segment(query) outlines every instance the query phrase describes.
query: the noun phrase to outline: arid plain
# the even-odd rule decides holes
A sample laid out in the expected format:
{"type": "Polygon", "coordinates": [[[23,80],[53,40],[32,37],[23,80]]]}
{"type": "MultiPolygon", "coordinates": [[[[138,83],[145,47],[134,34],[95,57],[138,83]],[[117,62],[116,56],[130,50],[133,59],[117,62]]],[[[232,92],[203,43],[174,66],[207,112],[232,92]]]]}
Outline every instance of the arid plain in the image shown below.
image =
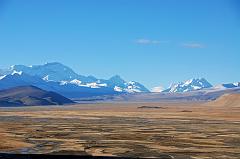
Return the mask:
{"type": "Polygon", "coordinates": [[[221,97],[217,101],[206,103],[110,103],[88,104],[82,104],[57,107],[56,106],[46,107],[41,106],[37,107],[0,108],[0,136],[1,140],[0,147],[1,152],[19,153],[68,154],[83,155],[106,156],[141,157],[173,158],[176,159],[196,159],[211,158],[226,159],[231,158],[240,159],[240,106],[239,95],[228,95],[221,97]]]}

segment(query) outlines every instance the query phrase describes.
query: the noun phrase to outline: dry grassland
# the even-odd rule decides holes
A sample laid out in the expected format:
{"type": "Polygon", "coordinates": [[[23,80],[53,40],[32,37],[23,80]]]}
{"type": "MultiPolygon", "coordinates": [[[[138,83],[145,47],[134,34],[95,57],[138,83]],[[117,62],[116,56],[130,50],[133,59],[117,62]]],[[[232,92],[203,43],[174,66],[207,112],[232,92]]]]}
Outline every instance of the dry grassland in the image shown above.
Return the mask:
{"type": "Polygon", "coordinates": [[[43,153],[66,154],[109,156],[140,157],[152,157],[165,158],[186,159],[190,158],[195,159],[213,158],[224,159],[231,158],[240,159],[240,105],[236,104],[228,106],[219,102],[206,104],[198,103],[139,103],[109,104],[81,104],[72,106],[52,107],[33,107],[11,108],[0,108],[0,152],[23,153],[43,153]]]}

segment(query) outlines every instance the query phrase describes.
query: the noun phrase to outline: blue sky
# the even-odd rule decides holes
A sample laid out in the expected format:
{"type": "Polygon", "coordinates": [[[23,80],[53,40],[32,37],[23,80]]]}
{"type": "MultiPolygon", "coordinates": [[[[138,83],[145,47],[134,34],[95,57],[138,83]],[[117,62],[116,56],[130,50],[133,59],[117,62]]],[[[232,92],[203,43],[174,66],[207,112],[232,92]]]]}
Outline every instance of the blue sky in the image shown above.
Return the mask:
{"type": "Polygon", "coordinates": [[[240,75],[239,71],[240,65],[240,2],[236,0],[140,0],[70,0],[72,1],[64,0],[0,0],[0,67],[4,68],[14,64],[24,64],[29,65],[57,61],[69,66],[79,73],[85,75],[94,75],[99,78],[108,78],[117,73],[127,80],[135,80],[141,82],[149,88],[160,85],[168,87],[170,83],[189,79],[195,77],[204,77],[213,84],[240,81],[240,75]]]}

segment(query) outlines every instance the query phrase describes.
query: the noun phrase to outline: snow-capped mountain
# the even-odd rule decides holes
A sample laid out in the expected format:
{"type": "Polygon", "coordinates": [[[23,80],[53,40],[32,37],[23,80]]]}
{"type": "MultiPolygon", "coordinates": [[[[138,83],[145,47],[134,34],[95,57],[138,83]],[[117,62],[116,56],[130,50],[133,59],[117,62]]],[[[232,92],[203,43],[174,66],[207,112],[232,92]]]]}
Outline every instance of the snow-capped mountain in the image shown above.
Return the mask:
{"type": "Polygon", "coordinates": [[[110,87],[114,88],[115,91],[120,92],[134,93],[137,92],[149,92],[149,91],[146,87],[139,83],[135,81],[130,81],[128,82],[122,79],[119,75],[116,75],[107,80],[102,80],[101,78],[100,82],[105,83],[110,87]]]}
{"type": "Polygon", "coordinates": [[[123,87],[119,86],[118,85],[114,86],[114,90],[118,92],[125,92],[130,93],[149,92],[147,88],[146,88],[142,85],[140,83],[133,81],[129,81],[131,82],[124,82],[124,86],[123,87]]]}
{"type": "Polygon", "coordinates": [[[86,76],[79,75],[76,73],[70,68],[62,64],[57,62],[52,62],[54,63],[47,63],[43,65],[35,65],[31,66],[19,65],[15,65],[11,66],[10,71],[10,72],[17,71],[21,71],[27,74],[32,76],[36,76],[40,77],[45,80],[52,81],[60,82],[61,81],[70,81],[76,79],[77,79],[85,83],[90,82],[95,82],[97,79],[95,77],[91,76],[86,77],[86,76]]]}
{"type": "Polygon", "coordinates": [[[170,93],[177,92],[187,92],[196,90],[200,90],[206,88],[211,88],[212,86],[206,79],[202,78],[195,78],[188,80],[184,82],[180,82],[175,84],[173,84],[167,89],[162,92],[172,92],[170,93]]]}
{"type": "Polygon", "coordinates": [[[43,89],[51,91],[55,91],[59,93],[64,92],[65,96],[69,97],[66,92],[73,94],[73,92],[78,93],[82,93],[89,94],[89,92],[94,95],[103,94],[125,93],[144,92],[149,92],[148,89],[141,84],[133,81],[127,82],[118,75],[114,76],[107,80],[103,79],[98,79],[93,76],[86,76],[80,75],[76,73],[70,68],[60,63],[55,62],[53,63],[49,63],[42,65],[24,66],[26,65],[14,65],[10,67],[10,68],[0,72],[0,88],[5,88],[17,86],[22,85],[33,85],[43,89]]]}
{"type": "Polygon", "coordinates": [[[226,89],[231,88],[240,87],[240,82],[236,82],[234,83],[220,84],[215,86],[214,88],[217,89],[226,89]]]}

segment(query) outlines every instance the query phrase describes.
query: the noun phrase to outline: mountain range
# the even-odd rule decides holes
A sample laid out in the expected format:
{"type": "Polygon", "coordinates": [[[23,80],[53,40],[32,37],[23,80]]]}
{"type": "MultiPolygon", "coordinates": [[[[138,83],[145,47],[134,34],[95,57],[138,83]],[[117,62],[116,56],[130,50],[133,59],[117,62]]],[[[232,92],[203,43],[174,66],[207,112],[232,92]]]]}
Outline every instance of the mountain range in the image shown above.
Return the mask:
{"type": "Polygon", "coordinates": [[[144,92],[149,92],[149,90],[141,84],[135,81],[131,81],[127,82],[118,75],[113,76],[109,79],[98,79],[93,76],[86,76],[80,75],[76,73],[70,68],[60,63],[55,62],[53,63],[49,63],[42,65],[24,66],[26,65],[14,65],[7,69],[0,70],[0,89],[5,89],[14,87],[19,86],[28,85],[32,85],[48,91],[53,91],[61,94],[67,97],[74,98],[94,96],[113,94],[127,93],[144,92]]]}
{"type": "MultiPolygon", "coordinates": [[[[116,75],[108,79],[100,79],[93,76],[86,76],[78,74],[68,67],[62,64],[57,62],[47,63],[43,65],[34,65],[30,66],[20,65],[14,65],[7,69],[0,70],[0,89],[6,89],[21,86],[31,85],[47,91],[51,91],[56,92],[66,97],[71,98],[82,98],[96,96],[107,95],[111,95],[139,93],[148,93],[150,92],[145,86],[140,83],[135,81],[131,81],[127,82],[118,75],[116,75]]],[[[226,84],[222,84],[215,86],[209,83],[206,79],[202,78],[194,78],[189,80],[182,82],[175,83],[170,85],[170,87],[164,90],[162,87],[157,87],[153,90],[165,93],[182,93],[195,91],[207,89],[212,89],[216,90],[227,89],[231,88],[240,87],[240,82],[226,84]]]]}
{"type": "Polygon", "coordinates": [[[155,87],[151,90],[155,90],[152,92],[160,93],[158,92],[171,93],[180,93],[196,91],[201,90],[207,90],[209,89],[218,91],[216,90],[219,90],[233,88],[240,87],[240,82],[231,83],[221,84],[214,86],[208,82],[205,78],[194,78],[187,80],[183,82],[174,83],[170,85],[167,89],[163,89],[161,86],[157,87],[155,87]]]}

